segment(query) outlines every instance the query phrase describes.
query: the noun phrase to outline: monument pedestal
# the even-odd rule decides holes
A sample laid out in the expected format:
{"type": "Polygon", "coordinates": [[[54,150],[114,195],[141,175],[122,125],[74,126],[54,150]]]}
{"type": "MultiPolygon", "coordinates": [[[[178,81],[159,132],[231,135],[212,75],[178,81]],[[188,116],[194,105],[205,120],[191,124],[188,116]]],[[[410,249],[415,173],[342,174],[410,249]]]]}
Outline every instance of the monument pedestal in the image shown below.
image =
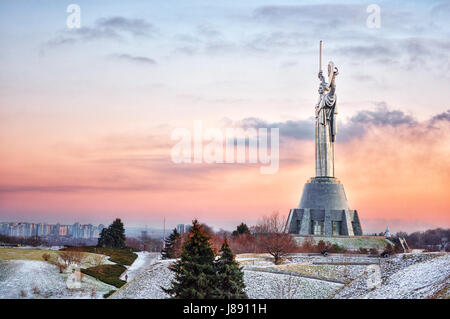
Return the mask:
{"type": "Polygon", "coordinates": [[[286,231],[292,234],[326,236],[362,236],[362,231],[358,215],[356,210],[350,210],[348,204],[343,185],[334,177],[315,177],[305,184],[300,202],[298,208],[291,209],[289,215],[286,225],[286,231]]]}

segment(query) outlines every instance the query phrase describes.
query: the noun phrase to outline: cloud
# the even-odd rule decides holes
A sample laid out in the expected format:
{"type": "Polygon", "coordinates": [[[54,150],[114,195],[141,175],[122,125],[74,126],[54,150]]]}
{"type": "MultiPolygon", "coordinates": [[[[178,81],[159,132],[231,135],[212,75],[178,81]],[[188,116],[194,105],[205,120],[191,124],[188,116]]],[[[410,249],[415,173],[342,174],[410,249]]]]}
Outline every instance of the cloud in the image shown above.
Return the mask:
{"type": "Polygon", "coordinates": [[[418,123],[411,115],[406,115],[403,111],[397,110],[389,110],[385,102],[380,102],[378,108],[374,111],[366,110],[360,111],[350,119],[351,124],[355,124],[362,123],[366,125],[384,126],[388,125],[392,126],[396,126],[405,124],[410,125],[414,125],[418,123]]]}
{"type": "Polygon", "coordinates": [[[314,138],[314,120],[298,120],[296,121],[290,120],[283,122],[274,122],[270,123],[261,119],[253,117],[242,119],[238,124],[244,129],[253,128],[280,128],[280,137],[287,137],[296,139],[301,140],[310,140],[314,138]]]}
{"type": "MultiPolygon", "coordinates": [[[[355,138],[360,137],[366,133],[369,127],[374,126],[378,127],[389,126],[395,127],[404,125],[412,127],[419,123],[410,115],[405,114],[402,110],[390,110],[385,102],[378,102],[376,110],[364,110],[360,111],[342,124],[341,120],[338,124],[338,138],[340,141],[347,142],[355,138]]],[[[262,119],[252,117],[243,119],[236,124],[246,129],[251,128],[280,128],[280,138],[290,138],[298,140],[314,140],[314,119],[304,120],[290,120],[282,122],[268,122],[262,119]]],[[[442,113],[435,118],[447,118],[450,113],[442,113]]]]}
{"type": "Polygon", "coordinates": [[[221,36],[221,32],[219,31],[217,27],[211,24],[202,24],[198,26],[197,27],[197,33],[202,36],[209,38],[215,38],[221,36]]]}
{"type": "Polygon", "coordinates": [[[439,124],[442,122],[450,122],[450,110],[446,110],[448,111],[443,112],[432,117],[429,122],[428,128],[432,128],[434,129],[438,128],[435,126],[439,124]]]}
{"type": "Polygon", "coordinates": [[[379,43],[359,45],[353,45],[342,47],[336,50],[337,53],[344,56],[348,56],[352,58],[358,57],[363,59],[372,58],[383,58],[387,57],[391,58],[393,57],[397,57],[399,54],[393,47],[390,43],[386,42],[387,43],[379,43]]]}
{"type": "Polygon", "coordinates": [[[93,26],[84,27],[64,30],[59,32],[54,38],[49,40],[47,44],[50,46],[58,46],[68,44],[72,44],[80,42],[85,42],[103,39],[109,39],[120,40],[125,36],[142,36],[147,37],[153,35],[155,28],[149,23],[142,19],[132,19],[116,16],[115,17],[103,18],[96,20],[93,26]]]}
{"type": "Polygon", "coordinates": [[[260,52],[266,52],[276,50],[281,50],[285,52],[292,49],[297,50],[309,46],[308,41],[309,40],[305,40],[305,35],[301,33],[297,32],[293,32],[277,31],[278,32],[262,33],[256,34],[251,37],[244,46],[249,49],[253,51],[260,52]]]}
{"type": "Polygon", "coordinates": [[[138,36],[146,36],[150,35],[150,32],[154,29],[151,24],[142,19],[130,19],[122,17],[116,16],[117,17],[106,18],[102,18],[98,19],[96,23],[96,27],[100,29],[109,29],[111,30],[127,32],[133,35],[138,36]]]}
{"type": "Polygon", "coordinates": [[[333,29],[347,25],[365,21],[366,17],[366,6],[362,5],[332,4],[320,4],[318,5],[300,5],[278,6],[263,6],[255,9],[253,15],[254,19],[262,22],[281,23],[293,23],[303,25],[308,24],[317,28],[333,28],[333,29]]]}
{"type": "Polygon", "coordinates": [[[123,60],[134,63],[150,65],[156,65],[157,63],[154,59],[142,56],[134,56],[127,54],[116,54],[111,56],[118,59],[123,60]]]}

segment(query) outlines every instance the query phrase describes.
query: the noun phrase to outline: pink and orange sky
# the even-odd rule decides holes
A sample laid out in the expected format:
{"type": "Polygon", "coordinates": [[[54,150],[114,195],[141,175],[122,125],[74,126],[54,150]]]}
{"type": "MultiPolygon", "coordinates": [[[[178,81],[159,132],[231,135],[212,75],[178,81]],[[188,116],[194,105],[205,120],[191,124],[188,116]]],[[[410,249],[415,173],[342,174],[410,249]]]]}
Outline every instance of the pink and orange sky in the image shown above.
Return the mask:
{"type": "Polygon", "coordinates": [[[133,2],[109,1],[107,6],[99,2],[79,1],[82,20],[80,29],[68,29],[66,23],[68,2],[1,1],[0,8],[0,221],[109,223],[115,217],[121,217],[127,226],[149,226],[161,228],[164,216],[169,227],[198,218],[216,228],[232,229],[242,221],[253,224],[262,216],[277,211],[284,215],[298,205],[303,185],[314,173],[314,107],[317,97],[317,49],[319,39],[324,40],[324,60],[332,59],[341,71],[337,81],[339,131],[335,147],[336,175],[344,185],[351,208],[358,210],[364,232],[381,232],[388,225],[392,231],[411,231],[450,226],[450,93],[449,89],[450,6],[444,2],[420,1],[405,4],[395,1],[381,1],[381,29],[368,29],[366,6],[353,1],[332,5],[316,1],[243,1],[239,3],[224,1],[133,2]],[[280,127],[280,167],[275,175],[261,175],[258,164],[173,164],[170,151],[176,142],[170,139],[173,129],[181,127],[192,129],[194,120],[202,120],[204,127],[280,127]]]}

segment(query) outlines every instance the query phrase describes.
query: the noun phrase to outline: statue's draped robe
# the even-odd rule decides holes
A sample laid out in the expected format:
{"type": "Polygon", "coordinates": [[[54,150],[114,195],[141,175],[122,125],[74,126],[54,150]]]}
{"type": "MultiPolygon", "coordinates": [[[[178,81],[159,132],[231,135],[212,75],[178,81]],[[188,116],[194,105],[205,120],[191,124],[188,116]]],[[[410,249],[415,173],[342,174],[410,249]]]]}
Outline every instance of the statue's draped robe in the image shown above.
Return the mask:
{"type": "Polygon", "coordinates": [[[334,143],[337,131],[336,118],[337,111],[336,104],[336,96],[333,82],[330,91],[322,94],[316,107],[316,125],[315,129],[316,141],[316,176],[321,177],[334,177],[334,143]]]}

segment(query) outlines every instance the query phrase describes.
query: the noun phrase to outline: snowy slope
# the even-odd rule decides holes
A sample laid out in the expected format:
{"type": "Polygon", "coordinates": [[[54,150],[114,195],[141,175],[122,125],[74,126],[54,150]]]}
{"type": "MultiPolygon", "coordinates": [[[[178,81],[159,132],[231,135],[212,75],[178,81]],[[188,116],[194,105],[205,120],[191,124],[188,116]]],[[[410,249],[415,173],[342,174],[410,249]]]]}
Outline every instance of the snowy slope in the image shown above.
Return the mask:
{"type": "Polygon", "coordinates": [[[142,271],[150,265],[154,263],[160,258],[160,254],[158,253],[153,253],[147,252],[143,251],[145,252],[136,252],[137,256],[138,256],[131,266],[127,267],[127,269],[122,275],[119,279],[125,280],[126,274],[128,277],[128,282],[132,280],[135,277],[142,271]]]}
{"type": "Polygon", "coordinates": [[[417,299],[421,299],[430,297],[443,288],[450,285],[450,258],[448,254],[426,261],[413,264],[393,274],[379,287],[374,290],[367,293],[364,298],[376,299],[385,298],[400,299],[398,298],[417,299]]]}
{"type": "Polygon", "coordinates": [[[381,274],[379,285],[371,286],[368,272],[364,273],[335,293],[332,298],[341,299],[354,298],[387,299],[391,298],[400,299],[420,299],[433,297],[438,292],[450,287],[450,258],[449,254],[425,253],[427,254],[401,254],[394,257],[383,260],[380,266],[381,274]]]}
{"type": "Polygon", "coordinates": [[[83,276],[81,289],[68,289],[66,282],[68,274],[60,274],[56,266],[43,261],[27,260],[12,260],[8,261],[0,261],[0,298],[21,298],[21,293],[23,290],[24,298],[103,298],[103,294],[115,288],[109,285],[94,279],[89,276],[83,276]],[[94,289],[95,295],[91,294],[94,289]],[[34,292],[33,287],[37,287],[34,292]]]}

